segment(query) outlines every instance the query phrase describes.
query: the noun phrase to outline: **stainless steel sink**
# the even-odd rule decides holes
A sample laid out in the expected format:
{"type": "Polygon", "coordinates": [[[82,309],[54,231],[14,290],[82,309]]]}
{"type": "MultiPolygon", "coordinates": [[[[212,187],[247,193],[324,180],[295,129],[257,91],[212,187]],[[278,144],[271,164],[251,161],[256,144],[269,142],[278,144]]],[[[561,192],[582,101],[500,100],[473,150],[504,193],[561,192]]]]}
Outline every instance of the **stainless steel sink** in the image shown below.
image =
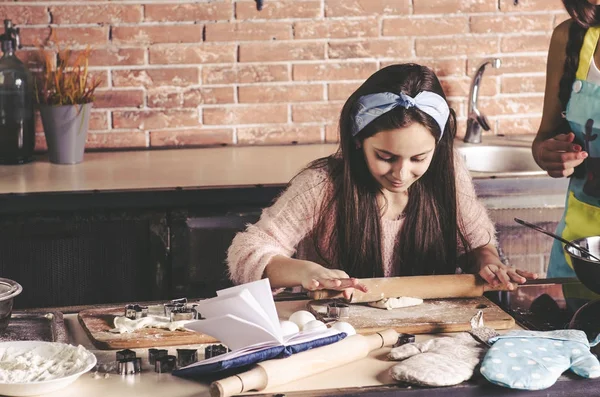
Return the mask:
{"type": "Polygon", "coordinates": [[[530,147],[518,146],[503,146],[479,144],[475,145],[458,147],[458,152],[464,159],[467,167],[471,172],[492,173],[496,174],[523,175],[543,175],[545,173],[535,162],[532,156],[530,147]]]}

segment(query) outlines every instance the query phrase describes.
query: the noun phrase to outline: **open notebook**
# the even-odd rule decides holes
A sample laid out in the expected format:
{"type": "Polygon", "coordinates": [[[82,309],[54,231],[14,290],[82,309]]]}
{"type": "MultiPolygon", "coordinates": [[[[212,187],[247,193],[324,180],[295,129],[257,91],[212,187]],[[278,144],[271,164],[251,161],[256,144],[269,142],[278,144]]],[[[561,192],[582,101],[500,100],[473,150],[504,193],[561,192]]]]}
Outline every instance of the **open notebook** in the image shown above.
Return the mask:
{"type": "Polygon", "coordinates": [[[228,353],[197,362],[177,371],[180,376],[184,370],[195,367],[198,375],[201,366],[207,366],[213,372],[234,366],[246,365],[266,359],[277,357],[283,357],[318,346],[329,344],[344,338],[346,334],[334,329],[306,331],[283,336],[268,278],[218,291],[217,297],[200,301],[197,309],[205,319],[188,323],[185,327],[190,330],[206,334],[214,337],[229,347],[232,351],[228,353]],[[227,364],[215,366],[209,365],[223,362],[227,364]]]}

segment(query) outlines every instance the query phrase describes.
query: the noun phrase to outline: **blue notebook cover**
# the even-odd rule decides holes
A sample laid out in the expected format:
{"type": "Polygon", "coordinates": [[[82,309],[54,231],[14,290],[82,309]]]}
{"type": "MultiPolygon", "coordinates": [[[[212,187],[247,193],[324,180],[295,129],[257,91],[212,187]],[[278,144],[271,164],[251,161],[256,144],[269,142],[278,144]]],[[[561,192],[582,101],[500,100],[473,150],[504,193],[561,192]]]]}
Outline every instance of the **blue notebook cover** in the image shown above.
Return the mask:
{"type": "Polygon", "coordinates": [[[262,361],[278,358],[285,358],[297,353],[309,350],[314,348],[331,344],[344,339],[347,335],[343,332],[332,335],[297,344],[286,346],[281,345],[279,346],[268,347],[264,349],[251,351],[240,355],[239,352],[233,351],[216,357],[212,359],[201,361],[179,369],[172,372],[173,375],[184,377],[199,377],[237,368],[243,368],[262,361]]]}

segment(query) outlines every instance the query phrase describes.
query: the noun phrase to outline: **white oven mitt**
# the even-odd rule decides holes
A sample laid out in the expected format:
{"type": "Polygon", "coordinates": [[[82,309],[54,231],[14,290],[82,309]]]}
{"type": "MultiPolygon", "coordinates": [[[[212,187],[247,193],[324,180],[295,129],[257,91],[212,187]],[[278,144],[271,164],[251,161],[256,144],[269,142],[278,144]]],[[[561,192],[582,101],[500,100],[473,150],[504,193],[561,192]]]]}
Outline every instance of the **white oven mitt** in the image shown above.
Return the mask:
{"type": "Polygon", "coordinates": [[[395,365],[390,371],[393,378],[399,381],[411,384],[425,386],[449,386],[458,384],[471,378],[475,369],[484,357],[488,347],[474,338],[470,333],[462,332],[455,336],[434,338],[422,343],[410,343],[392,349],[388,355],[390,360],[404,360],[395,365]]]}
{"type": "MultiPolygon", "coordinates": [[[[512,331],[504,335],[489,339],[492,346],[484,358],[480,371],[483,376],[492,383],[502,386],[516,389],[535,390],[545,389],[553,385],[564,371],[569,369],[577,375],[587,378],[593,378],[600,377],[600,364],[597,358],[590,352],[590,344],[584,332],[579,330],[560,330],[556,331],[512,331]]],[[[600,334],[591,345],[594,346],[600,342],[600,334]]]]}

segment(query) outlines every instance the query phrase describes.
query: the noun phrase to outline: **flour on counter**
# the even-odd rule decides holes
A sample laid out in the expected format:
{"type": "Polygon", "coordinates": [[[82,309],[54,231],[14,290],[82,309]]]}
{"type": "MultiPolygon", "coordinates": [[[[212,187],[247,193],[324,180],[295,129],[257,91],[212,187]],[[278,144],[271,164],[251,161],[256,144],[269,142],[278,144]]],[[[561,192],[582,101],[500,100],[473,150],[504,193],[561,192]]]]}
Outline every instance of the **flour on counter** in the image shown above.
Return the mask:
{"type": "Polygon", "coordinates": [[[149,316],[133,320],[126,317],[117,316],[114,320],[114,328],[110,330],[110,332],[123,334],[124,333],[130,333],[143,328],[155,328],[166,329],[171,331],[180,330],[185,330],[185,325],[190,322],[195,320],[189,320],[171,321],[165,318],[164,319],[157,317],[149,316]]]}
{"type": "Polygon", "coordinates": [[[46,381],[66,377],[80,372],[86,369],[91,362],[95,362],[93,354],[80,345],[76,347],[71,345],[59,343],[54,343],[41,346],[31,347],[26,349],[22,348],[9,347],[0,349],[0,383],[26,383],[46,381]]]}
{"type": "Polygon", "coordinates": [[[385,298],[376,302],[372,302],[368,303],[369,306],[389,310],[397,308],[407,307],[419,305],[423,303],[423,300],[419,298],[409,297],[400,297],[396,298],[385,298]]]}

